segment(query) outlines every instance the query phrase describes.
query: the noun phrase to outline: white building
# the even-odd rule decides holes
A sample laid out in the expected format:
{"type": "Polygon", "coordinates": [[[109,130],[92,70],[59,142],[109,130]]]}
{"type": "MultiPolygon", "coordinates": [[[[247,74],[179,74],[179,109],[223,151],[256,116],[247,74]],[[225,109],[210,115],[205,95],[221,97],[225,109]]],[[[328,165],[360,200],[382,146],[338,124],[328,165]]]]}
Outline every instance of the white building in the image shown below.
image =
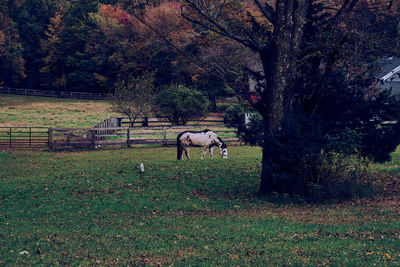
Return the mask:
{"type": "Polygon", "coordinates": [[[375,74],[376,82],[377,82],[376,87],[380,88],[381,89],[392,89],[394,94],[400,94],[400,58],[398,57],[391,57],[386,59],[378,61],[379,67],[377,73],[375,74]]]}

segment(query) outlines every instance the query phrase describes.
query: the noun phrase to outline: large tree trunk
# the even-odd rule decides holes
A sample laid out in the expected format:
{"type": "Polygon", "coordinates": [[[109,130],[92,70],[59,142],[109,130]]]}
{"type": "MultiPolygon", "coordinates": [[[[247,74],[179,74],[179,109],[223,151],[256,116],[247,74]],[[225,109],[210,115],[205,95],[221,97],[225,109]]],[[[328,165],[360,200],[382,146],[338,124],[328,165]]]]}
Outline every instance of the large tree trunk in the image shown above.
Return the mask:
{"type": "Polygon", "coordinates": [[[279,181],[275,181],[274,177],[276,177],[272,166],[276,166],[268,147],[270,138],[281,129],[282,122],[290,113],[290,104],[291,98],[298,51],[300,46],[306,16],[307,4],[307,0],[285,0],[277,3],[276,10],[277,18],[271,44],[267,51],[261,51],[260,56],[263,63],[264,73],[266,78],[266,87],[263,95],[263,99],[265,106],[264,122],[265,124],[262,169],[260,188],[260,193],[263,194],[275,191],[282,191],[279,181]]]}
{"type": "Polygon", "coordinates": [[[274,134],[280,130],[282,121],[283,121],[288,113],[287,98],[289,87],[287,74],[289,63],[284,54],[285,50],[277,47],[275,56],[272,62],[274,63],[265,74],[270,79],[267,79],[267,86],[263,101],[264,101],[266,114],[264,116],[264,142],[263,149],[262,168],[260,189],[260,193],[263,194],[275,191],[278,191],[279,184],[273,178],[274,174],[271,167],[274,163],[271,156],[272,156],[269,150],[269,140],[274,134]]]}

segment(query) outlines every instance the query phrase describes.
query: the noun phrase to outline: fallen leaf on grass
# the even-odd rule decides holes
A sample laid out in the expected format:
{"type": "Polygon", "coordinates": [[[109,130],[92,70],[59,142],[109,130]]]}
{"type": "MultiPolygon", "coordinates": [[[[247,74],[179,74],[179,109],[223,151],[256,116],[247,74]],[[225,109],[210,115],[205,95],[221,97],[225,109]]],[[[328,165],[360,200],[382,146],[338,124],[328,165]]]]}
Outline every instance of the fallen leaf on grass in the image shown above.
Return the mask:
{"type": "Polygon", "coordinates": [[[236,260],[239,259],[239,255],[230,255],[230,258],[234,260],[235,258],[236,260]]]}
{"type": "Polygon", "coordinates": [[[391,259],[391,256],[387,253],[385,253],[384,256],[386,259],[391,259]]]}

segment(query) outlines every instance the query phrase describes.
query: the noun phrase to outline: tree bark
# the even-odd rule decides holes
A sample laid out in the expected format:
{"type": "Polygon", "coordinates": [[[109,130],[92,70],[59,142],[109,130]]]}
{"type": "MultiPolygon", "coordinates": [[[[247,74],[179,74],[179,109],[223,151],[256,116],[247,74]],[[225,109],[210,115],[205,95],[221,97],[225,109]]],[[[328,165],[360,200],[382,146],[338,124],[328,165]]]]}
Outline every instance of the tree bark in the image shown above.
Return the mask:
{"type": "Polygon", "coordinates": [[[273,38],[270,47],[269,51],[263,51],[260,53],[265,75],[267,79],[265,91],[263,97],[266,113],[264,117],[265,126],[263,152],[262,168],[260,188],[260,193],[264,194],[280,190],[280,185],[274,180],[274,171],[272,167],[274,163],[269,150],[269,141],[281,128],[282,121],[290,114],[290,104],[297,58],[298,53],[302,36],[303,28],[306,18],[307,2],[302,0],[288,0],[278,2],[276,8],[277,19],[274,28],[273,38]]]}

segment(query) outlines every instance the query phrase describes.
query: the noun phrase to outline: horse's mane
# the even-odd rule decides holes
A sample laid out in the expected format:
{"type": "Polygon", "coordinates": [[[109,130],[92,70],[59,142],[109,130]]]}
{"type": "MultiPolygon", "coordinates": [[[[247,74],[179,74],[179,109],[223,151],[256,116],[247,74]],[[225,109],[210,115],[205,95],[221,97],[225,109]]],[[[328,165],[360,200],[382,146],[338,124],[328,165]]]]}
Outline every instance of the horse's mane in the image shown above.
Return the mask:
{"type": "Polygon", "coordinates": [[[226,145],[219,136],[217,136],[217,138],[222,144],[222,146],[221,146],[223,149],[228,147],[226,145]]]}

